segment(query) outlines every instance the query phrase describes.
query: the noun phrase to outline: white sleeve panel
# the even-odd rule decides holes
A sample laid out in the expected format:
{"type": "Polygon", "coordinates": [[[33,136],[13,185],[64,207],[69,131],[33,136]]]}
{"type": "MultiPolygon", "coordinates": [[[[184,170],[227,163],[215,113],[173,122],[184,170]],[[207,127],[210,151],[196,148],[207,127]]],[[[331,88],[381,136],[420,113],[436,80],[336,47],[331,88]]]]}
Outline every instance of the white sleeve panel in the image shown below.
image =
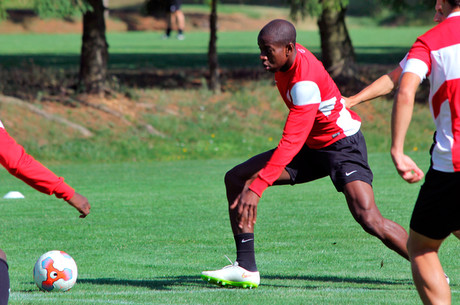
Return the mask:
{"type": "Polygon", "coordinates": [[[412,59],[407,60],[406,64],[404,67],[403,73],[410,72],[415,74],[419,76],[420,78],[420,82],[424,80],[428,72],[428,67],[424,61],[414,58],[410,58],[412,59]]]}
{"type": "Polygon", "coordinates": [[[408,53],[406,53],[405,57],[400,61],[399,65],[403,70],[407,62],[408,53]]]}
{"type": "Polygon", "coordinates": [[[292,101],[294,105],[299,106],[304,106],[304,105],[320,103],[321,101],[321,96],[319,88],[317,84],[311,81],[302,81],[297,83],[292,87],[291,92],[292,101]]]}

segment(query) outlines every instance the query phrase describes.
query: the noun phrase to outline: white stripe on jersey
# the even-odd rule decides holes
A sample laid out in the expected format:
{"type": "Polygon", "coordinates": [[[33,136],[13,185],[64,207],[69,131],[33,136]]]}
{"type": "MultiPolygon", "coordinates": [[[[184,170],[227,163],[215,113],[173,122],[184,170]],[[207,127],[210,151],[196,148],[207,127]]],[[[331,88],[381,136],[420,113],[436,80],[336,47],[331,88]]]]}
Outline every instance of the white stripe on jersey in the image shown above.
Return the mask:
{"type": "Polygon", "coordinates": [[[359,131],[361,125],[361,121],[353,119],[350,112],[345,106],[345,100],[341,98],[341,102],[343,106],[343,107],[340,112],[339,118],[337,120],[337,124],[343,131],[346,136],[350,136],[353,135],[359,131]]]}
{"type": "Polygon", "coordinates": [[[432,153],[433,167],[434,169],[445,172],[454,172],[454,169],[452,161],[452,147],[454,142],[452,130],[452,126],[450,106],[448,99],[442,103],[439,116],[435,120],[435,124],[437,128],[436,137],[436,143],[432,153]]]}
{"type": "Polygon", "coordinates": [[[291,95],[292,99],[292,103],[297,106],[303,106],[305,105],[321,103],[321,94],[319,88],[317,84],[311,81],[302,81],[295,83],[291,90],[290,94],[288,92],[287,96],[290,101],[290,96],[291,95]]]}
{"type": "Polygon", "coordinates": [[[319,112],[320,110],[326,117],[330,115],[335,107],[335,106],[337,99],[338,98],[334,97],[328,100],[320,102],[319,112]]]}
{"type": "Polygon", "coordinates": [[[460,52],[460,44],[457,44],[440,49],[435,51],[431,51],[432,65],[432,69],[431,73],[429,77],[431,87],[429,100],[431,101],[433,96],[438,90],[445,82],[447,80],[457,79],[460,78],[460,66],[458,61],[460,52]]]}
{"type": "Polygon", "coordinates": [[[420,77],[420,82],[422,82],[425,78],[428,72],[428,67],[424,61],[414,58],[408,59],[405,65],[402,73],[410,72],[415,74],[420,77]]]}

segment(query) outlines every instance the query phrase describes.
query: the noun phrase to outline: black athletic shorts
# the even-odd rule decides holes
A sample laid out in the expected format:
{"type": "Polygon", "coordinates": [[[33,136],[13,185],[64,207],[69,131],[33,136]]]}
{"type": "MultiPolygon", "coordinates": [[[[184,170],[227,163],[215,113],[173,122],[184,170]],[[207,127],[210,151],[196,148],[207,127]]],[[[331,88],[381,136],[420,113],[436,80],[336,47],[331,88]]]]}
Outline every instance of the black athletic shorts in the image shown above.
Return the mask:
{"type": "Polygon", "coordinates": [[[430,168],[426,176],[425,181],[421,188],[411,217],[410,228],[416,232],[430,238],[438,240],[444,239],[452,232],[460,229],[460,201],[459,197],[460,183],[460,172],[450,173],[438,171],[430,168]]]}
{"type": "Polygon", "coordinates": [[[10,288],[10,284],[8,272],[8,266],[7,262],[2,259],[0,259],[0,304],[3,305],[9,304],[8,303],[10,288]]]}
{"type": "Polygon", "coordinates": [[[286,167],[286,171],[290,174],[292,185],[312,181],[329,175],[338,192],[342,192],[345,185],[350,182],[360,180],[372,185],[373,175],[371,170],[368,164],[366,142],[360,130],[355,134],[342,139],[322,149],[310,149],[305,145],[301,150],[286,167]]]}
{"type": "Polygon", "coordinates": [[[182,0],[171,0],[169,6],[167,7],[167,11],[173,13],[179,10],[180,10],[182,4],[182,0]]]}

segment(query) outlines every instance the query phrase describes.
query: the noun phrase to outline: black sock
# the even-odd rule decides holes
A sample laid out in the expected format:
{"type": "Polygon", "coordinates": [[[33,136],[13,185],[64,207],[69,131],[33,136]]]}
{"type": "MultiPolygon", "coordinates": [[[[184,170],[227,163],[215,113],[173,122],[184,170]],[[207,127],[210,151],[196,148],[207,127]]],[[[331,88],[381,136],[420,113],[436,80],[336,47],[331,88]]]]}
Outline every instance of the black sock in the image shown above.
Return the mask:
{"type": "Polygon", "coordinates": [[[179,35],[182,35],[183,34],[183,30],[181,29],[179,29],[178,32],[179,35]]]}
{"type": "Polygon", "coordinates": [[[0,305],[4,305],[8,304],[9,295],[10,285],[8,270],[8,266],[6,262],[2,259],[0,259],[0,305]]]}
{"type": "Polygon", "coordinates": [[[236,260],[241,267],[249,271],[257,271],[257,268],[255,260],[254,243],[254,233],[244,233],[240,234],[234,236],[235,241],[237,250],[237,258],[236,260]]]}
{"type": "Polygon", "coordinates": [[[171,28],[167,28],[166,31],[165,35],[166,33],[166,37],[167,35],[169,37],[172,30],[171,28]]]}

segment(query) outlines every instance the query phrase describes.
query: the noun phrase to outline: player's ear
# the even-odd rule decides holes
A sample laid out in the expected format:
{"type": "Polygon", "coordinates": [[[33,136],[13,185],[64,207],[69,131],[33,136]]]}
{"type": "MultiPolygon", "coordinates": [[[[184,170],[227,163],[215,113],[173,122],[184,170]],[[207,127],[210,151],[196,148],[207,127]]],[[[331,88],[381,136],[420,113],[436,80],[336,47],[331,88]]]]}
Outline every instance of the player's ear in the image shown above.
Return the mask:
{"type": "Polygon", "coordinates": [[[291,42],[285,46],[285,50],[286,56],[287,57],[291,56],[294,51],[295,47],[293,43],[291,42]]]}

